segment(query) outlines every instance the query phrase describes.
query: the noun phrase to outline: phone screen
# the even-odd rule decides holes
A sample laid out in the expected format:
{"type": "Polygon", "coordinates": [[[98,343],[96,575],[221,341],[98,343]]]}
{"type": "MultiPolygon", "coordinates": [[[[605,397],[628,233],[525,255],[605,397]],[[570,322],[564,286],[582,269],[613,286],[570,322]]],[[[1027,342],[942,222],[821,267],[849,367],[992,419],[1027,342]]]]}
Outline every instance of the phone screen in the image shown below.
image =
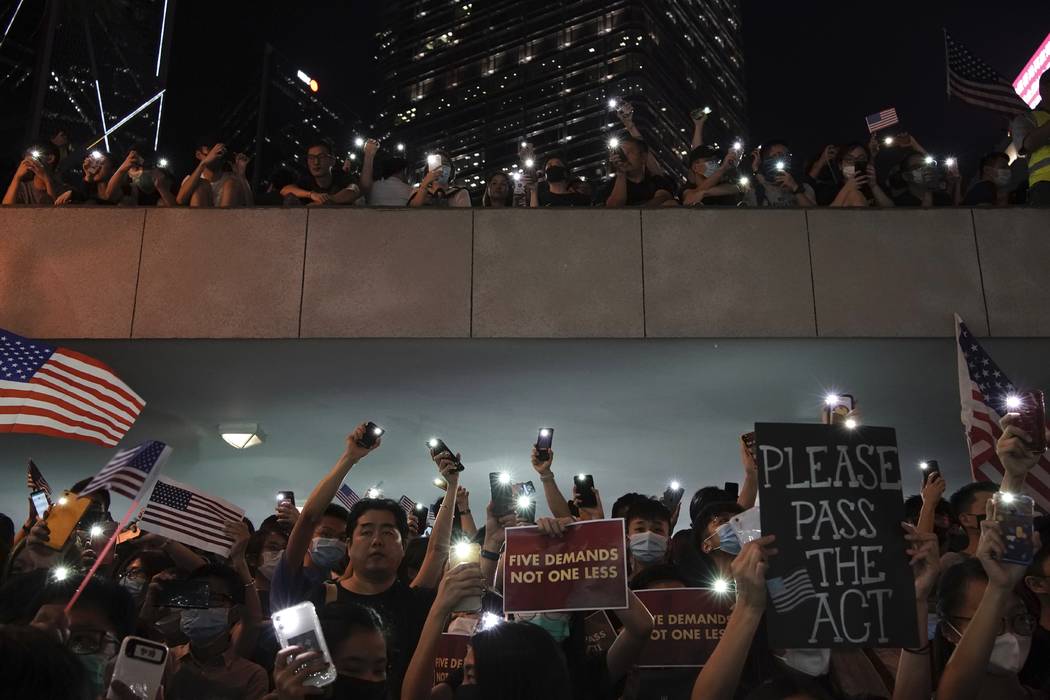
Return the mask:
{"type": "Polygon", "coordinates": [[[208,608],[210,604],[210,590],[207,580],[200,579],[191,581],[176,580],[164,582],[157,598],[156,607],[164,607],[201,609],[208,608]]]}
{"type": "Polygon", "coordinates": [[[754,431],[743,434],[741,437],[742,442],[750,454],[753,460],[757,461],[756,436],[754,431]]]}
{"type": "Polygon", "coordinates": [[[1004,562],[1029,566],[1034,559],[1033,534],[1033,519],[1031,515],[1025,515],[1017,513],[1002,513],[997,516],[1005,542],[1005,547],[1002,558],[1004,562]]]}
{"type": "Polygon", "coordinates": [[[684,488],[680,487],[677,490],[668,485],[661,500],[664,506],[669,510],[673,512],[680,502],[684,493],[684,488]]]}
{"type": "Polygon", "coordinates": [[[928,481],[932,474],[940,472],[938,460],[929,460],[926,462],[927,466],[923,471],[923,482],[924,486],[928,481]]]}
{"type": "Polygon", "coordinates": [[[295,504],[295,499],[293,491],[279,491],[276,495],[276,499],[278,504],[285,502],[290,503],[294,508],[295,504]]]}
{"type": "Polygon", "coordinates": [[[725,482],[724,486],[724,490],[729,500],[734,501],[738,499],[739,493],[739,484],[735,482],[725,482]]]}
{"type": "Polygon", "coordinates": [[[593,489],[594,487],[593,476],[588,474],[582,474],[574,477],[574,481],[579,502],[581,507],[593,507],[597,506],[597,498],[593,489]]]}
{"type": "Polygon", "coordinates": [[[36,491],[31,494],[31,498],[36,512],[39,519],[44,519],[51,504],[46,492],[42,491],[36,491]]]}
{"type": "Polygon", "coordinates": [[[497,472],[493,472],[489,474],[490,484],[490,490],[494,513],[498,515],[505,515],[514,511],[514,486],[510,483],[501,483],[501,473],[497,472]]]}
{"type": "Polygon", "coordinates": [[[1021,405],[1018,411],[1021,417],[1021,427],[1033,439],[1029,444],[1030,450],[1034,453],[1041,453],[1046,450],[1045,429],[1045,413],[1044,396],[1042,391],[1025,391],[1020,394],[1021,405]]]}

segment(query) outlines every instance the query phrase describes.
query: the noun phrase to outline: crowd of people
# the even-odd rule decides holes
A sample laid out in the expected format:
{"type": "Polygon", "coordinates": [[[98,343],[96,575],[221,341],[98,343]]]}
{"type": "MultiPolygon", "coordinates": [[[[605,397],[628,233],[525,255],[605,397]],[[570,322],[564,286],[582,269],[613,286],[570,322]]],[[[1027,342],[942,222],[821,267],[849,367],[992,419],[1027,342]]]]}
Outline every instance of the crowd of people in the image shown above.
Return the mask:
{"type": "MultiPolygon", "coordinates": [[[[440,149],[427,154],[418,182],[413,182],[413,167],[401,147],[384,152],[373,138],[363,142],[363,161],[359,173],[350,158],[341,161],[331,140],[309,140],[302,158],[306,168],[299,174],[283,168],[271,173],[254,193],[246,176],[250,158],[227,147],[218,136],[202,136],[195,152],[196,168],[181,180],[146,146],[134,146],[117,166],[119,157],[97,150],[86,153],[79,169],[68,166],[72,150],[65,132],[28,148],[6,191],[2,204],[58,205],[71,203],[207,207],[327,205],[492,207],[677,206],[821,207],[1050,206],[1050,98],[1013,120],[1010,130],[1016,158],[1001,150],[985,153],[965,186],[956,158],[935,159],[911,133],[873,134],[866,141],[828,145],[807,161],[794,158],[789,142],[773,138],[747,153],[739,141],[725,147],[704,143],[704,128],[710,111],[693,111],[693,137],[685,154],[685,181],[666,171],[654,157],[627,101],[616,108],[625,132],[610,139],[606,178],[589,180],[556,152],[536,156],[524,142],[520,168],[491,173],[478,202],[472,201],[470,190],[457,181],[455,162],[440,149]]],[[[1040,79],[1041,95],[1050,95],[1050,70],[1040,79]]]]}
{"type": "MultiPolygon", "coordinates": [[[[640,481],[638,493],[622,494],[606,509],[598,489],[585,501],[576,485],[567,499],[555,470],[554,451],[532,448],[531,461],[550,515],[534,520],[543,537],[559,538],[573,522],[622,517],[630,592],[626,609],[608,612],[615,639],[602,652],[586,643],[583,612],[504,615],[502,594],[506,527],[532,523],[536,509],[522,506],[503,516],[491,501],[476,520],[470,493],[459,485],[464,457],[444,451],[432,456],[446,493],[430,510],[432,517],[383,497],[362,498],[348,511],[336,502],[341,486],[383,441],[363,441],[366,424],[354,429],[336,462],[319,480],[301,509],[285,498],[262,521],[226,521],[226,532],[234,544],[225,557],[128,526],[108,553],[101,545],[117,531],[106,490],[90,493],[90,505],[62,550],[48,547],[49,523],[33,509],[17,532],[6,515],[0,560],[4,562],[0,606],[0,684],[6,697],[43,699],[136,698],[136,689],[112,678],[116,653],[129,634],[163,644],[169,651],[159,698],[185,700],[331,697],[343,699],[506,698],[564,700],[650,698],[654,686],[666,697],[698,700],[788,698],[1036,698],[1050,695],[1050,548],[1039,544],[1030,567],[1003,562],[1004,534],[990,504],[996,491],[1023,493],[1025,477],[1039,459],[1016,414],[1007,414],[996,450],[1006,471],[1001,485],[980,481],[961,485],[946,499],[948,482],[936,472],[905,502],[900,534],[913,570],[919,645],[901,649],[770,649],[763,630],[767,604],[766,569],[778,549],[773,534],[731,546],[724,527],[731,517],[756,507],[759,468],[747,444],[740,445],[743,477],[736,494],[710,484],[674,505],[643,493],[663,486],[640,481]],[[654,628],[654,617],[633,591],[658,588],[711,587],[716,580],[731,580],[732,608],[720,639],[703,669],[639,669],[635,665],[654,628]],[[312,683],[327,666],[317,643],[281,648],[270,615],[304,602],[314,604],[336,675],[323,690],[312,683]],[[435,685],[437,644],[444,632],[466,635],[469,641],[461,667],[435,685]],[[171,591],[179,583],[204,585],[206,602],[181,605],[171,591]],[[450,551],[465,542],[481,545],[477,560],[450,566],[450,551]],[[91,564],[97,570],[67,613],[66,604],[91,564]],[[481,597],[480,610],[461,612],[470,597],[481,597]]],[[[1046,517],[1035,520],[1043,542],[1049,542],[1046,517]]],[[[89,478],[70,488],[78,494],[89,478]]]]}

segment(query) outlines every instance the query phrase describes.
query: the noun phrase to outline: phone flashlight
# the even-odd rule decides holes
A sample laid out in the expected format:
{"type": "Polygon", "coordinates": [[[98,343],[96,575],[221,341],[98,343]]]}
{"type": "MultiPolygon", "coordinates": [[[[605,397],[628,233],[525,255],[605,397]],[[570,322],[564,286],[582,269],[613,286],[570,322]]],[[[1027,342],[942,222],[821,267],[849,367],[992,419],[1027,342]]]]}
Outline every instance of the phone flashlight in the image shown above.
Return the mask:
{"type": "Polygon", "coordinates": [[[364,144],[364,139],[359,136],[354,139],[354,143],[355,147],[361,148],[364,144]]]}
{"type": "Polygon", "coordinates": [[[515,172],[511,174],[512,179],[516,182],[520,181],[521,177],[521,175],[519,172],[515,172]]]}
{"type": "Polygon", "coordinates": [[[843,425],[850,430],[857,429],[858,425],[857,421],[853,418],[847,418],[843,425]]]}
{"type": "Polygon", "coordinates": [[[1006,397],[1005,403],[1007,408],[1011,411],[1015,411],[1021,407],[1021,400],[1019,396],[1015,395],[1010,395],[1006,397]]]}
{"type": "Polygon", "coordinates": [[[380,497],[381,493],[380,489],[376,487],[371,487],[373,488],[368,489],[366,496],[371,499],[376,499],[380,497]]]}
{"type": "Polygon", "coordinates": [[[613,137],[608,140],[608,149],[613,150],[619,147],[620,143],[618,138],[613,137]]]}
{"type": "Polygon", "coordinates": [[[782,160],[778,160],[775,164],[775,169],[778,171],[784,171],[786,166],[785,162],[782,160]]]}
{"type": "Polygon", "coordinates": [[[733,143],[732,150],[739,151],[743,150],[743,145],[742,141],[738,140],[733,143]]]}
{"type": "Polygon", "coordinates": [[[951,167],[955,166],[957,160],[953,157],[947,157],[944,162],[946,167],[951,167]]]}
{"type": "Polygon", "coordinates": [[[714,592],[718,594],[727,594],[729,591],[729,581],[723,578],[718,578],[713,581],[711,588],[714,592]]]}
{"type": "Polygon", "coordinates": [[[92,159],[99,160],[103,158],[103,154],[99,151],[97,150],[93,150],[90,155],[92,159]]]}
{"type": "Polygon", "coordinates": [[[350,153],[349,156],[349,160],[354,161],[352,160],[356,160],[356,154],[352,153],[350,153]]]}
{"type": "Polygon", "coordinates": [[[671,481],[669,485],[672,490],[676,491],[680,489],[681,487],[680,483],[677,481],[671,481]]]}
{"type": "Polygon", "coordinates": [[[64,496],[63,496],[58,499],[58,504],[63,506],[67,504],[68,503],[68,499],[64,496]]]}
{"type": "Polygon", "coordinates": [[[417,503],[415,507],[416,510],[421,512],[427,510],[427,506],[425,504],[421,503],[417,503]]]}
{"type": "Polygon", "coordinates": [[[748,177],[744,176],[741,176],[738,181],[739,186],[744,188],[748,187],[750,182],[748,177]]]}
{"type": "Polygon", "coordinates": [[[888,136],[884,138],[883,143],[886,146],[892,146],[894,142],[894,141],[893,137],[888,136]]]}
{"type": "Polygon", "coordinates": [[[31,157],[35,158],[39,158],[41,154],[40,151],[36,150],[32,150],[30,153],[31,157]]]}
{"type": "Polygon", "coordinates": [[[482,616],[480,623],[480,629],[483,631],[488,630],[502,623],[504,618],[491,612],[485,612],[482,616]]]}
{"type": "Polygon", "coordinates": [[[926,461],[922,461],[919,465],[920,469],[925,471],[929,469],[929,463],[926,461]]]}
{"type": "Polygon", "coordinates": [[[825,404],[828,406],[834,406],[840,403],[840,397],[835,394],[827,394],[825,398],[825,404]]]}
{"type": "Polygon", "coordinates": [[[498,479],[500,484],[505,486],[511,482],[511,475],[507,472],[500,472],[498,479]]]}
{"type": "Polygon", "coordinates": [[[927,165],[931,165],[935,163],[936,162],[933,156],[931,155],[926,155],[924,159],[924,163],[927,165]]]}
{"type": "Polygon", "coordinates": [[[169,163],[169,161],[165,158],[160,158],[158,161],[158,166],[162,168],[164,168],[168,167],[169,163]]]}
{"type": "Polygon", "coordinates": [[[530,168],[534,167],[534,159],[530,158],[529,158],[524,161],[524,164],[526,168],[530,168]]]}
{"type": "Polygon", "coordinates": [[[611,111],[612,110],[616,109],[618,105],[618,101],[614,98],[610,98],[608,101],[608,107],[611,111]]]}
{"type": "Polygon", "coordinates": [[[396,143],[396,150],[399,152],[404,152],[406,146],[402,143],[398,143],[397,145],[396,143]]]}
{"type": "Polygon", "coordinates": [[[95,524],[90,527],[89,531],[89,535],[93,538],[100,537],[103,533],[103,529],[101,525],[95,524]]]}
{"type": "Polygon", "coordinates": [[[440,166],[441,161],[439,156],[435,154],[429,154],[426,159],[428,167],[432,169],[435,169],[440,166]]]}
{"type": "Polygon", "coordinates": [[[60,565],[52,568],[52,577],[54,581],[59,582],[66,580],[70,574],[70,568],[64,565],[60,565]]]}
{"type": "Polygon", "coordinates": [[[707,115],[711,113],[713,111],[712,110],[709,106],[705,106],[702,110],[703,114],[707,115]]]}
{"type": "Polygon", "coordinates": [[[516,502],[518,510],[526,510],[530,508],[532,504],[532,500],[530,496],[526,495],[522,495],[517,498],[516,502]]]}
{"type": "Polygon", "coordinates": [[[1002,502],[1007,504],[1012,503],[1015,499],[1014,494],[1007,492],[1000,492],[999,498],[1002,502]]]}
{"type": "Polygon", "coordinates": [[[461,560],[467,559],[471,556],[472,542],[462,541],[457,543],[453,547],[454,553],[457,558],[461,560]]]}

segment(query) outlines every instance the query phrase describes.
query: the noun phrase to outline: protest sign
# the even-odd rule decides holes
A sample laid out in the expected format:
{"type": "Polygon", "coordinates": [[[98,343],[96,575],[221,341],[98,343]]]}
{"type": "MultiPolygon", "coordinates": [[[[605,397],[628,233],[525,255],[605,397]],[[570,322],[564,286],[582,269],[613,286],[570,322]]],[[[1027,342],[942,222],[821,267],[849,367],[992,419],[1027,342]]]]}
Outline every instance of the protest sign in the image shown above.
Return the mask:
{"type": "Polygon", "coordinates": [[[893,428],[861,427],[851,430],[842,425],[794,424],[756,424],[759,471],[759,497],[762,534],[775,534],[778,554],[770,558],[767,579],[770,602],[766,612],[770,648],[901,647],[918,647],[913,574],[908,564],[901,522],[904,518],[900,465],[893,428]]]}
{"type": "Polygon", "coordinates": [[[627,605],[627,584],[624,524],[622,518],[579,522],[565,527],[564,537],[547,537],[535,526],[508,528],[506,532],[506,546],[504,558],[504,612],[542,612],[611,609],[625,609],[627,605]]]}
{"type": "Polygon", "coordinates": [[[438,642],[435,656],[434,669],[434,685],[446,680],[451,673],[462,668],[470,637],[470,635],[443,633],[438,642]]]}
{"type": "Polygon", "coordinates": [[[599,610],[587,616],[584,620],[586,650],[587,656],[598,656],[608,651],[616,637],[616,632],[606,612],[599,610]]]}
{"type": "Polygon", "coordinates": [[[705,664],[722,636],[731,611],[732,596],[700,588],[638,590],[634,592],[654,617],[654,628],[649,641],[643,648],[636,666],[640,668],[701,667],[705,664]]]}

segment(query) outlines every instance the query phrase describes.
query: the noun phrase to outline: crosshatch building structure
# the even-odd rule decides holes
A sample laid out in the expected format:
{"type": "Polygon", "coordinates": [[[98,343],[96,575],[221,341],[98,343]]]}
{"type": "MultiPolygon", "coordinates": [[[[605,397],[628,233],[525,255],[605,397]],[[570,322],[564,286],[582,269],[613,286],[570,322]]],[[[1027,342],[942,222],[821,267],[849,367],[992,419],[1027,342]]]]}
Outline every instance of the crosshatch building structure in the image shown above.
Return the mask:
{"type": "Polygon", "coordinates": [[[665,169],[682,176],[685,171],[683,160],[693,130],[689,112],[708,105],[713,111],[704,134],[706,143],[746,137],[744,70],[739,0],[565,0],[543,3],[516,1],[410,0],[391,3],[381,14],[376,58],[385,86],[377,117],[382,135],[411,144],[418,154],[440,147],[452,154],[459,182],[479,193],[488,173],[520,169],[518,149],[522,142],[532,143],[539,158],[555,152],[564,157],[576,175],[590,179],[605,176],[608,157],[607,139],[623,129],[608,100],[626,99],[635,107],[635,121],[665,169]]]}

